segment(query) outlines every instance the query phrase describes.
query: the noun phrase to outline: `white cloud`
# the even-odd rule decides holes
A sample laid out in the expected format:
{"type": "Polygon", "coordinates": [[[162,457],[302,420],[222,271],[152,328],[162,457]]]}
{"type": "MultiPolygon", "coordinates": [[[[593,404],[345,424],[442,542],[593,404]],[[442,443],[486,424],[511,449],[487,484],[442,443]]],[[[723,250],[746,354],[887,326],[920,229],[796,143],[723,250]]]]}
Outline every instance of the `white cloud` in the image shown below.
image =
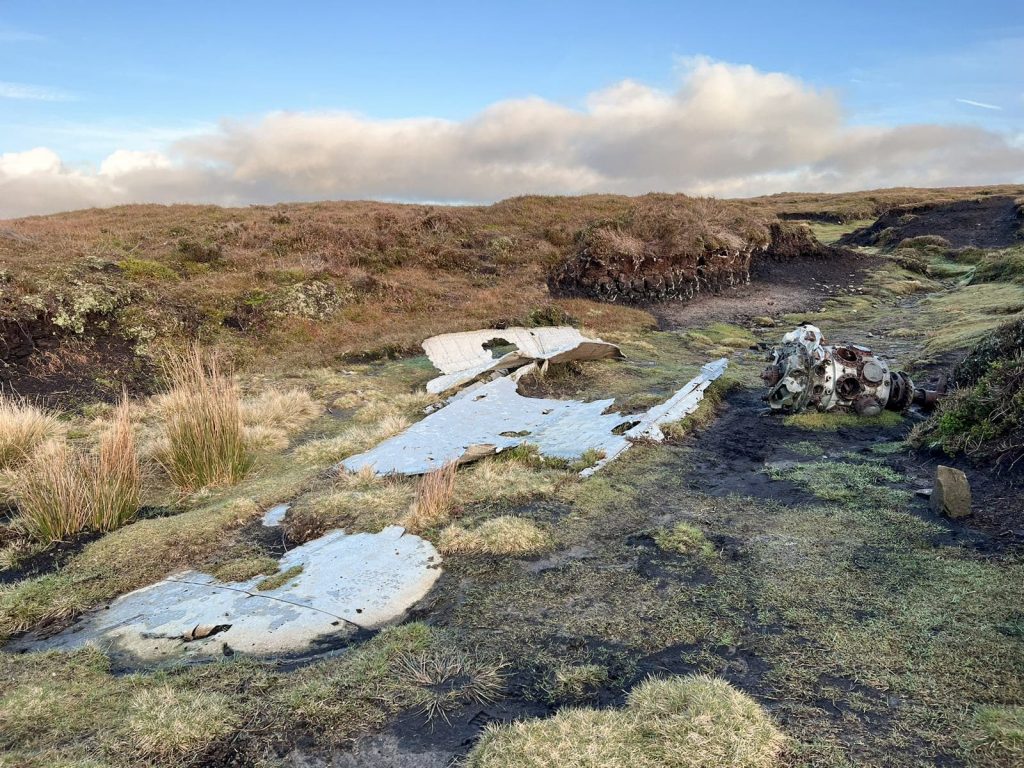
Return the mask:
{"type": "Polygon", "coordinates": [[[73,95],[63,90],[43,86],[12,82],[0,81],[0,99],[46,101],[69,101],[74,100],[73,95]]]}
{"type": "Polygon", "coordinates": [[[1003,108],[1000,106],[968,99],[960,98],[955,98],[956,102],[984,109],[991,110],[1002,111],[1003,108]]]}
{"type": "Polygon", "coordinates": [[[140,171],[146,171],[171,168],[171,160],[162,154],[154,151],[118,150],[108,156],[102,163],[99,169],[99,175],[110,177],[122,176],[140,171]]]}
{"type": "Polygon", "coordinates": [[[942,185],[991,183],[1024,178],[1024,149],[1017,138],[978,127],[953,125],[852,126],[835,96],[785,74],[761,72],[751,67],[694,58],[681,62],[679,88],[671,93],[627,80],[591,94],[580,110],[536,98],[501,101],[463,121],[422,118],[379,120],[347,112],[275,112],[250,121],[228,121],[167,144],[158,151],[116,151],[96,170],[67,168],[49,149],[9,155],[0,165],[0,214],[9,216],[123,202],[210,202],[233,204],[310,199],[376,198],[396,200],[489,201],[516,194],[673,191],[738,196],[790,190],[837,190],[899,185],[942,185]]]}

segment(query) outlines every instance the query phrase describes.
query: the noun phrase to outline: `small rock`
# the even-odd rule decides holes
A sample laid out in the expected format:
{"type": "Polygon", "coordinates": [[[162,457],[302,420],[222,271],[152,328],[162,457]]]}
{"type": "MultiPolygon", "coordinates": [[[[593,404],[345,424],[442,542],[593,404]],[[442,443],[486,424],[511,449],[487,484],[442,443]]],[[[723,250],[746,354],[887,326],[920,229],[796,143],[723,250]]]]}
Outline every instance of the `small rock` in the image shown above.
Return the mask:
{"type": "Polygon", "coordinates": [[[930,498],[933,492],[933,487],[924,488],[915,490],[915,495],[921,497],[926,498],[930,498]]]}
{"type": "Polygon", "coordinates": [[[970,485],[964,472],[960,470],[939,464],[936,474],[935,484],[930,497],[932,511],[937,514],[943,514],[952,519],[958,519],[969,516],[971,512],[971,496],[970,485]]]}

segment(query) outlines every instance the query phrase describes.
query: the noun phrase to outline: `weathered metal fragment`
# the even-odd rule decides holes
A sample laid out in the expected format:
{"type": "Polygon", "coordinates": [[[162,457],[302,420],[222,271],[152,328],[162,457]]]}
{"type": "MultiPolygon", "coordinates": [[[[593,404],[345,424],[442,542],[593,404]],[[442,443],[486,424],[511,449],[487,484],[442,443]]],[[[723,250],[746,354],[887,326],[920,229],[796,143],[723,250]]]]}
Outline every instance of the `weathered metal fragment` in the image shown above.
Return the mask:
{"type": "Polygon", "coordinates": [[[422,343],[425,353],[442,374],[425,385],[428,392],[438,394],[472,381],[476,378],[491,371],[512,370],[531,363],[561,363],[573,360],[593,360],[622,356],[618,346],[601,340],[585,337],[574,327],[547,327],[533,328],[513,327],[505,329],[494,329],[445,334],[428,338],[422,343]]]}
{"type": "Polygon", "coordinates": [[[769,388],[764,398],[772,409],[795,412],[811,409],[823,411],[844,410],[867,416],[878,415],[884,409],[902,411],[915,402],[926,404],[934,402],[935,393],[916,388],[907,373],[893,370],[888,362],[875,355],[870,348],[855,344],[827,345],[819,328],[809,324],[803,324],[783,337],[782,344],[772,349],[768,356],[768,364],[761,376],[769,388]]]}
{"type": "Polygon", "coordinates": [[[595,465],[582,473],[587,475],[620,455],[636,440],[661,441],[664,437],[659,427],[693,412],[703,397],[704,390],[726,370],[727,360],[723,358],[705,365],[699,374],[665,402],[642,414],[624,415],[606,410],[615,402],[611,399],[588,402],[524,397],[518,393],[513,377],[503,377],[458,394],[444,407],[369,451],[344,460],[340,466],[353,473],[369,466],[378,474],[416,475],[432,471],[452,462],[465,462],[523,444],[534,444],[544,456],[574,460],[591,450],[600,452],[604,457],[595,465]]]}
{"type": "Polygon", "coordinates": [[[86,615],[67,631],[48,639],[23,644],[28,649],[73,649],[90,644],[136,663],[195,657],[214,657],[234,652],[257,655],[311,652],[318,642],[338,642],[361,628],[375,628],[401,619],[409,608],[427,593],[441,573],[441,558],[430,543],[393,525],[376,534],[349,535],[338,529],[286,553],[279,562],[280,572],[297,571],[290,579],[273,589],[260,589],[263,575],[241,582],[222,582],[207,574],[189,570],[122,596],[105,607],[86,615]]]}

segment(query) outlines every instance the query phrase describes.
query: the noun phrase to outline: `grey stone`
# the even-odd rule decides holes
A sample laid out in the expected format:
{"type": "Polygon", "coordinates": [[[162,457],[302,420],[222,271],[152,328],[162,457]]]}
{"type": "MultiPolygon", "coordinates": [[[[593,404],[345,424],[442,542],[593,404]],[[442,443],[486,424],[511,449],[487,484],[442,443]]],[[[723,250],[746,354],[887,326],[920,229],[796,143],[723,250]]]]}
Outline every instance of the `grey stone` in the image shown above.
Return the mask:
{"type": "Polygon", "coordinates": [[[935,484],[931,494],[930,501],[932,511],[936,514],[942,514],[953,519],[959,519],[971,515],[971,494],[970,485],[965,473],[960,470],[943,465],[939,465],[936,472],[935,484]]]}

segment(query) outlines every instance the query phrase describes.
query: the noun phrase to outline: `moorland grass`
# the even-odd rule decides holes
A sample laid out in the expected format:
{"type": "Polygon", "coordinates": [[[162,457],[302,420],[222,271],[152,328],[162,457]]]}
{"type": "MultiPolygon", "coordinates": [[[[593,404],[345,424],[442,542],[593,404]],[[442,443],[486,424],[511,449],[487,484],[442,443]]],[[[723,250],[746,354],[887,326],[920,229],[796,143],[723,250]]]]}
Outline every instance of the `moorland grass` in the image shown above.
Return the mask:
{"type": "Polygon", "coordinates": [[[592,766],[607,768],[768,768],[779,764],[779,756],[787,739],[757,703],[721,679],[702,676],[648,680],[631,691],[624,710],[563,709],[550,718],[528,720],[506,725],[490,725],[466,761],[469,768],[582,768],[592,766]]]}
{"type": "Polygon", "coordinates": [[[100,437],[97,453],[89,454],[75,450],[63,442],[52,441],[40,448],[17,470],[9,484],[9,492],[17,506],[18,512],[14,524],[35,541],[45,544],[70,540],[85,529],[102,532],[112,531],[126,524],[140,508],[142,489],[142,473],[135,445],[134,426],[128,401],[124,400],[118,408],[113,421],[100,437]]]}
{"type": "Polygon", "coordinates": [[[167,374],[171,385],[162,402],[164,445],[157,458],[176,485],[183,490],[192,491],[209,486],[232,485],[243,479],[252,466],[254,458],[246,442],[238,386],[232,379],[222,372],[218,358],[214,355],[206,355],[194,345],[186,352],[171,356],[167,365],[167,374]]]}
{"type": "Polygon", "coordinates": [[[531,521],[521,517],[502,515],[484,521],[474,529],[468,529],[459,525],[450,525],[441,531],[438,541],[439,550],[445,554],[520,555],[536,554],[548,549],[553,545],[551,536],[531,521]]]}
{"type": "Polygon", "coordinates": [[[26,460],[34,450],[48,440],[60,436],[61,424],[54,414],[23,401],[0,395],[0,471],[12,469],[26,460]]]}
{"type": "Polygon", "coordinates": [[[670,528],[657,531],[654,535],[655,542],[660,549],[682,555],[710,557],[715,554],[714,546],[699,528],[690,523],[680,522],[670,528]]]}
{"type": "Polygon", "coordinates": [[[455,492],[458,466],[457,462],[452,462],[421,476],[417,482],[415,496],[407,514],[403,517],[401,524],[411,533],[420,533],[444,524],[450,520],[455,492]]]}

